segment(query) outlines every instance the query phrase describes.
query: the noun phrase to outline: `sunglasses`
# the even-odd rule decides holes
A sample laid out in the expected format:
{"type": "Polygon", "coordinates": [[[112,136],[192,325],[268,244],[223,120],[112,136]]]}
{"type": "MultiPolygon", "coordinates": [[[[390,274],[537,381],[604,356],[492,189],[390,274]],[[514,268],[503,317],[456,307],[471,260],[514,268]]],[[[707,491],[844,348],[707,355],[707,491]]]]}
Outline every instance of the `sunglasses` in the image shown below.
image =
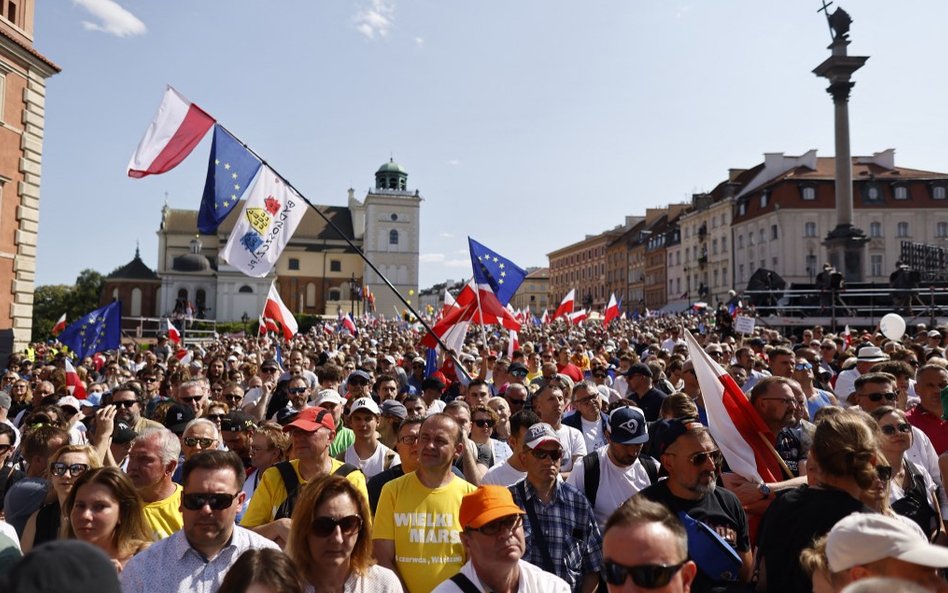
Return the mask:
{"type": "Polygon", "coordinates": [[[470,528],[467,530],[481,533],[484,535],[492,537],[502,533],[506,535],[519,527],[522,522],[522,516],[518,514],[494,520],[478,528],[470,528]]]}
{"type": "Polygon", "coordinates": [[[559,462],[563,455],[563,451],[560,449],[552,450],[532,449],[531,453],[535,458],[540,460],[544,460],[548,458],[555,462],[559,462]]]}
{"type": "Polygon", "coordinates": [[[495,426],[495,421],[491,419],[477,419],[473,421],[475,425],[481,428],[491,428],[495,426]]]}
{"type": "Polygon", "coordinates": [[[265,373],[274,373],[278,370],[275,368],[264,368],[260,370],[265,373]]]}
{"type": "Polygon", "coordinates": [[[521,378],[526,377],[528,373],[525,371],[518,370],[510,373],[512,376],[521,378]]]}
{"type": "Polygon", "coordinates": [[[812,369],[812,365],[808,363],[797,363],[794,367],[795,370],[800,371],[812,369]]]}
{"type": "Polygon", "coordinates": [[[182,504],[185,509],[192,511],[198,511],[203,509],[205,505],[209,506],[212,511],[219,511],[229,508],[239,493],[235,494],[221,493],[191,493],[182,495],[182,504]]]}
{"type": "MultiPolygon", "coordinates": [[[[712,450],[714,451],[703,452],[699,452],[692,455],[689,458],[690,463],[696,467],[702,466],[711,458],[713,465],[718,465],[722,459],[722,454],[720,450],[712,450]]],[[[665,454],[677,455],[673,453],[667,453],[665,454]]]]}
{"type": "Polygon", "coordinates": [[[647,565],[627,566],[607,560],[603,562],[605,582],[615,586],[623,586],[630,576],[634,584],[639,587],[647,589],[654,589],[666,586],[683,566],[685,562],[672,565],[647,565]]]}
{"type": "Polygon", "coordinates": [[[218,421],[218,422],[226,416],[226,414],[208,414],[203,417],[213,421],[218,421]]]}
{"type": "Polygon", "coordinates": [[[299,395],[297,394],[302,394],[306,392],[307,388],[289,388],[288,391],[289,393],[299,395]]]}
{"type": "Polygon", "coordinates": [[[61,462],[53,462],[50,467],[50,472],[53,476],[60,477],[64,476],[68,470],[72,477],[76,477],[89,470],[90,465],[81,463],[69,464],[61,462]]]}
{"type": "Polygon", "coordinates": [[[511,399],[509,400],[508,400],[511,406],[522,406],[524,405],[526,400],[524,399],[511,399]]]}
{"type": "Polygon", "coordinates": [[[875,467],[875,468],[878,479],[883,482],[887,482],[891,480],[893,473],[893,469],[889,466],[885,466],[879,465],[875,467]]]}
{"type": "Polygon", "coordinates": [[[214,439],[209,438],[197,437],[186,437],[182,440],[186,446],[193,447],[199,446],[204,449],[210,448],[214,444],[214,439]]]}
{"type": "Polygon", "coordinates": [[[191,403],[197,402],[203,400],[204,396],[202,395],[198,395],[200,396],[186,397],[182,397],[181,400],[182,402],[191,403]]]}
{"type": "Polygon", "coordinates": [[[880,428],[884,435],[891,436],[897,433],[895,432],[906,433],[910,433],[912,430],[912,426],[908,423],[900,423],[895,425],[884,425],[880,427],[880,428]]]}
{"type": "Polygon", "coordinates": [[[138,403],[137,400],[121,400],[119,401],[113,401],[112,404],[118,408],[122,408],[129,409],[133,406],[138,403]]]}
{"type": "Polygon", "coordinates": [[[142,380],[147,383],[152,383],[157,381],[157,378],[153,377],[147,377],[142,380]]]}
{"type": "Polygon", "coordinates": [[[897,394],[893,392],[888,392],[884,393],[876,393],[865,395],[869,400],[873,402],[880,402],[883,398],[889,401],[895,401],[897,397],[897,394]]]}
{"type": "Polygon", "coordinates": [[[243,399],[243,395],[236,394],[230,393],[232,394],[223,394],[223,396],[222,397],[229,401],[239,401],[243,399]]]}
{"type": "Polygon", "coordinates": [[[350,515],[337,519],[330,517],[318,517],[314,519],[311,528],[311,533],[318,537],[327,537],[333,534],[338,525],[343,535],[351,535],[358,532],[363,527],[363,521],[361,517],[357,515],[350,515]]]}

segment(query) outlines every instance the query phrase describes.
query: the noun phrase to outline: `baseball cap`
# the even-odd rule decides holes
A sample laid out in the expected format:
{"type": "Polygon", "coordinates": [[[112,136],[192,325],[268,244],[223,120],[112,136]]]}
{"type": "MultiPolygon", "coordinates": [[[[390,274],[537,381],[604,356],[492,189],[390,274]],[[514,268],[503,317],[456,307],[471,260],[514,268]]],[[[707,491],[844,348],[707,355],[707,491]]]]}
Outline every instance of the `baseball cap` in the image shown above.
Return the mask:
{"type": "Polygon", "coordinates": [[[524,438],[525,446],[531,449],[535,449],[541,445],[547,443],[554,443],[562,448],[559,438],[553,428],[549,424],[540,422],[530,427],[527,432],[524,438]]]}
{"type": "Polygon", "coordinates": [[[112,441],[119,444],[123,444],[128,443],[135,439],[139,434],[134,430],[130,424],[121,421],[115,423],[112,437],[112,441]]]}
{"type": "Polygon", "coordinates": [[[927,336],[930,337],[941,337],[941,333],[937,330],[933,329],[929,331],[928,332],[927,336]]]}
{"type": "Polygon", "coordinates": [[[529,373],[529,369],[522,363],[518,362],[514,362],[509,365],[508,370],[508,374],[523,374],[524,376],[529,373]]]}
{"type": "Polygon", "coordinates": [[[387,362],[387,363],[395,366],[396,362],[393,356],[389,355],[386,355],[381,358],[381,360],[387,362]]]}
{"type": "Polygon", "coordinates": [[[381,411],[378,406],[374,401],[374,400],[368,397],[363,397],[354,401],[350,409],[350,415],[360,410],[366,410],[377,416],[381,416],[381,411]]]}
{"type": "Polygon", "coordinates": [[[642,375],[651,378],[654,376],[651,370],[647,365],[640,363],[634,363],[624,374],[624,376],[642,375]]]}
{"type": "Polygon", "coordinates": [[[58,406],[62,408],[67,406],[71,407],[78,412],[81,411],[81,405],[78,399],[73,396],[69,395],[61,398],[58,402],[58,406]]]}
{"type": "Polygon", "coordinates": [[[935,568],[948,567],[948,548],[931,544],[926,540],[918,527],[909,524],[898,518],[874,513],[855,513],[842,518],[829,532],[826,544],[826,554],[831,572],[839,572],[858,565],[863,565],[890,557],[914,564],[935,568]]]}
{"type": "Polygon", "coordinates": [[[256,422],[253,416],[239,410],[235,410],[228,413],[221,418],[221,431],[226,432],[242,432],[248,430],[253,430],[256,426],[256,422]]]}
{"type": "Polygon", "coordinates": [[[439,391],[443,391],[445,387],[445,383],[442,381],[434,377],[430,377],[423,380],[421,386],[422,390],[435,389],[439,391]]]}
{"type": "Polygon", "coordinates": [[[362,370],[353,370],[349,375],[347,379],[347,383],[352,381],[353,378],[362,378],[367,382],[371,382],[371,376],[366,372],[362,370]]]}
{"type": "Polygon", "coordinates": [[[292,428],[297,428],[309,432],[315,432],[320,427],[325,427],[332,431],[336,430],[335,422],[331,412],[323,408],[317,407],[312,407],[304,409],[300,412],[295,419],[284,427],[284,432],[292,428]]]}
{"type": "Polygon", "coordinates": [[[477,529],[495,520],[506,516],[523,514],[523,510],[514,503],[510,490],[505,487],[497,485],[484,485],[465,495],[462,499],[459,512],[459,521],[462,529],[472,528],[477,529]]]}
{"type": "Polygon", "coordinates": [[[702,426],[695,418],[678,418],[676,419],[662,420],[654,424],[653,431],[653,436],[651,446],[651,454],[657,458],[661,455],[682,435],[692,430],[694,430],[702,426]]]}
{"type": "Polygon", "coordinates": [[[412,361],[412,365],[419,365],[426,366],[426,359],[422,357],[418,356],[420,357],[415,357],[412,361]]]}
{"type": "Polygon", "coordinates": [[[331,389],[325,389],[319,391],[314,402],[314,406],[320,406],[326,403],[330,403],[338,405],[341,405],[345,403],[345,399],[335,390],[331,389]]]}
{"type": "Polygon", "coordinates": [[[392,416],[401,419],[407,418],[408,414],[407,408],[401,403],[392,399],[390,399],[383,402],[380,407],[381,415],[386,416],[392,416]]]}
{"type": "Polygon", "coordinates": [[[176,434],[180,435],[183,433],[187,423],[195,418],[195,413],[193,409],[187,406],[180,404],[174,404],[168,408],[163,425],[176,434]]]}
{"type": "Polygon", "coordinates": [[[275,359],[267,359],[260,366],[261,370],[273,369],[278,370],[279,366],[275,359]]]}
{"type": "Polygon", "coordinates": [[[643,444],[649,440],[646,421],[642,410],[632,406],[624,406],[615,409],[609,416],[609,427],[610,441],[622,445],[630,445],[643,444]]]}
{"type": "Polygon", "coordinates": [[[10,590],[25,593],[36,593],[48,591],[56,591],[60,593],[74,593],[93,591],[104,593],[120,593],[121,589],[118,577],[111,560],[97,547],[85,542],[74,539],[51,541],[37,547],[9,569],[3,582],[10,590]]]}

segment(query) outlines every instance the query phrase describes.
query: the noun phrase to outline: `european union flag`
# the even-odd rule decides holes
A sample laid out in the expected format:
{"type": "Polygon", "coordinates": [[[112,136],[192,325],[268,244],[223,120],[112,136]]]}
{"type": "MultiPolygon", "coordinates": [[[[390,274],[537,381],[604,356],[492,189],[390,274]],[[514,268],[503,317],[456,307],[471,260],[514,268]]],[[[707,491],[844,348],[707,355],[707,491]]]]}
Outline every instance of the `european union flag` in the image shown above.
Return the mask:
{"type": "Polygon", "coordinates": [[[121,302],[117,300],[106,306],[88,313],[81,318],[64,329],[58,339],[81,359],[96,353],[119,348],[121,344],[121,302]]]}
{"type": "Polygon", "coordinates": [[[214,134],[204,191],[198,218],[198,229],[205,234],[214,234],[220,224],[234,208],[261,166],[261,162],[220,125],[215,124],[214,134]]]}
{"type": "Polygon", "coordinates": [[[477,284],[489,284],[501,305],[506,306],[514,295],[526,276],[526,271],[507,259],[492,251],[485,246],[475,241],[469,237],[470,252],[475,280],[477,284]]]}

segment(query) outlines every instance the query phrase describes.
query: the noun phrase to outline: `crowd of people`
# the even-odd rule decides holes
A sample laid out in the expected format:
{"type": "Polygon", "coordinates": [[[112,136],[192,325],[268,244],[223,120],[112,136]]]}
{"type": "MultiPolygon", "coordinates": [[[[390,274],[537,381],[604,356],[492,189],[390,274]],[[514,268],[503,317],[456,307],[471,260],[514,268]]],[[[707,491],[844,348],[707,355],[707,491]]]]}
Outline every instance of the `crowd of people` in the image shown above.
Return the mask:
{"type": "Polygon", "coordinates": [[[514,348],[505,332],[474,329],[462,349],[437,359],[418,346],[419,328],[402,321],[361,320],[356,334],[321,325],[292,338],[229,336],[183,348],[162,335],[153,344],[129,344],[73,363],[81,383],[67,380],[66,354],[58,343],[36,344],[10,357],[0,383],[0,591],[177,592],[451,593],[740,592],[947,591],[948,372],[943,330],[919,325],[897,341],[871,330],[839,336],[816,326],[792,334],[764,328],[739,338],[707,314],[524,327],[514,348]],[[762,482],[732,471],[719,443],[725,433],[713,413],[710,421],[696,366],[709,359],[739,387],[761,429],[757,435],[782,475],[762,482]]]}

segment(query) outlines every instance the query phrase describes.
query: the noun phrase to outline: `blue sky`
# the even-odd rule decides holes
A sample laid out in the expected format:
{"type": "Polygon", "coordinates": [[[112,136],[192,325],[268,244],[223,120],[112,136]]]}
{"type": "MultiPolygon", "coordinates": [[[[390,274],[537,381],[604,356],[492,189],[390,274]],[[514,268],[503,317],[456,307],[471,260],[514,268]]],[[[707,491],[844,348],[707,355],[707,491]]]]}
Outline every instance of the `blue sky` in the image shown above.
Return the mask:
{"type": "MultiPolygon", "coordinates": [[[[471,275],[467,234],[525,267],[546,264],[545,253],[614,226],[652,206],[685,200],[725,179],[728,168],[754,166],[766,152],[833,154],[832,106],[823,81],[810,73],[828,54],[829,32],[816,0],[598,0],[594,2],[555,0],[160,0],[75,0],[37,3],[34,46],[64,69],[48,85],[37,284],[69,283],[87,266],[107,273],[130,260],[139,241],[144,262],[155,267],[160,209],[166,199],[171,206],[197,209],[203,187],[211,134],[182,165],[169,173],[136,181],[125,176],[128,160],[158,106],[165,84],[171,84],[243,139],[315,203],[343,205],[349,186],[361,197],[372,184],[374,171],[392,155],[409,173],[409,186],[423,193],[420,286],[471,275]]],[[[948,172],[944,32],[948,2],[934,1],[851,0],[841,3],[853,17],[851,54],[872,56],[857,76],[850,111],[854,155],[895,147],[898,165],[948,172]]]]}

